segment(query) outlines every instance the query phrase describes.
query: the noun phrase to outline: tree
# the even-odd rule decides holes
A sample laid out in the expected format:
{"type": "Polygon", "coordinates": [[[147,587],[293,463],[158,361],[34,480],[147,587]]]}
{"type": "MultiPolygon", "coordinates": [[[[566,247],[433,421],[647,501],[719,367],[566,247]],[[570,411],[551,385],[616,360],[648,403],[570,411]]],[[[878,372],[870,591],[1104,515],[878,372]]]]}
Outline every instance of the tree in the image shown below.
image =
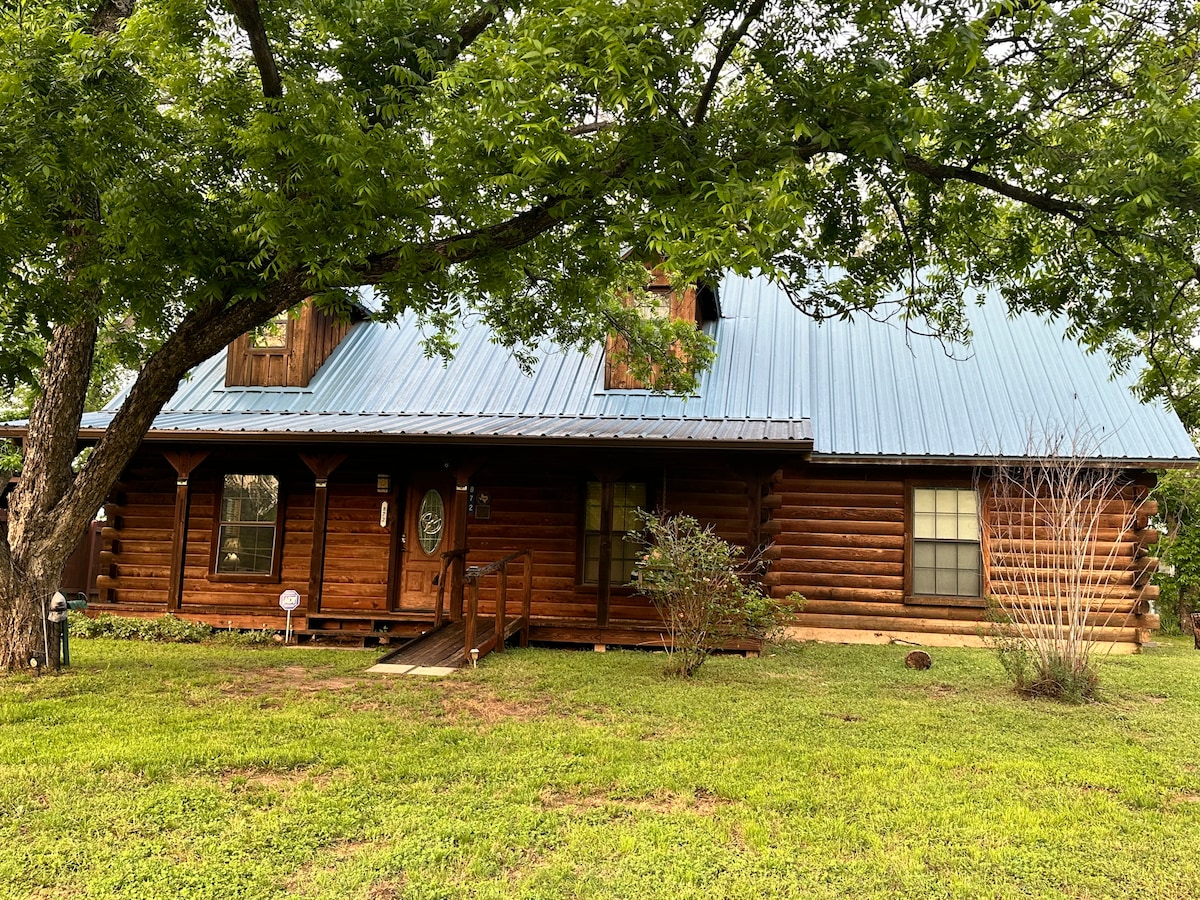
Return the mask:
{"type": "Polygon", "coordinates": [[[1156,526],[1161,529],[1161,538],[1154,552],[1162,561],[1165,568],[1154,577],[1161,590],[1157,605],[1164,631],[1193,633],[1191,615],[1200,611],[1200,523],[1196,520],[1200,507],[1200,478],[1194,470],[1166,470],[1159,473],[1154,495],[1159,504],[1156,526]]]}
{"type": "Polygon", "coordinates": [[[680,284],[725,269],[762,271],[797,290],[796,305],[817,316],[875,307],[888,288],[903,284],[911,320],[961,336],[963,299],[979,284],[998,282],[1013,306],[1064,312],[1084,339],[1133,351],[1118,328],[1145,334],[1163,354],[1196,290],[1194,11],[1189,3],[1161,0],[1119,10],[1104,2],[777,2],[762,0],[581,0],[569,6],[544,0],[290,0],[266,7],[244,0],[7,0],[0,10],[0,388],[37,383],[7,533],[0,542],[0,667],[22,666],[41,644],[39,602],[59,579],[58,567],[184,373],[239,335],[313,295],[326,309],[346,311],[350,285],[379,285],[387,316],[415,308],[431,326],[430,352],[451,352],[454,321],[467,312],[484,318],[500,342],[528,360],[542,341],[588,345],[616,326],[661,359],[660,388],[687,387],[690,363],[705,360],[705,341],[687,329],[643,320],[616,300],[616,287],[640,281],[640,259],[667,259],[680,284]],[[76,475],[70,468],[94,359],[102,348],[139,372],[109,430],[76,475]]]}

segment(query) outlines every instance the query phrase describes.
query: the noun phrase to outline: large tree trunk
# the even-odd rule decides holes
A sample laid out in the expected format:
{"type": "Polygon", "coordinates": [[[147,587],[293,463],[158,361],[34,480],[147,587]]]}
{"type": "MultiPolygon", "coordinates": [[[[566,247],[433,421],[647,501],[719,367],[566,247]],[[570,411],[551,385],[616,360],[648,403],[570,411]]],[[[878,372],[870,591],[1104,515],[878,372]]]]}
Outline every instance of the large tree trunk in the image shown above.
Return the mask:
{"type": "Polygon", "coordinates": [[[77,545],[96,506],[89,512],[62,508],[60,502],[73,483],[72,463],[77,454],[78,430],[90,378],[98,328],[94,319],[87,318],[80,322],[55,328],[38,381],[40,389],[30,414],[21,479],[9,502],[9,522],[0,555],[3,571],[0,575],[0,668],[9,669],[26,666],[34,659],[51,670],[58,667],[57,627],[47,634],[46,612],[50,596],[58,589],[66,561],[77,545]]]}
{"type": "Polygon", "coordinates": [[[76,474],[71,466],[78,454],[78,431],[90,378],[96,339],[96,322],[88,320],[57,327],[47,350],[23,447],[24,459],[20,482],[10,497],[7,534],[0,532],[0,670],[27,667],[33,658],[53,669],[58,666],[57,628],[45,629],[46,603],[59,586],[66,562],[157,415],[189,369],[218,352],[233,339],[304,300],[305,293],[298,277],[280,279],[260,296],[234,303],[214,301],[190,311],[163,346],[148,358],[105,434],[76,474]]]}
{"type": "Polygon", "coordinates": [[[46,619],[50,597],[59,587],[66,555],[40,549],[25,554],[12,552],[8,547],[0,552],[0,636],[0,670],[10,670],[29,666],[36,660],[36,664],[53,670],[59,667],[59,630],[46,619]]]}

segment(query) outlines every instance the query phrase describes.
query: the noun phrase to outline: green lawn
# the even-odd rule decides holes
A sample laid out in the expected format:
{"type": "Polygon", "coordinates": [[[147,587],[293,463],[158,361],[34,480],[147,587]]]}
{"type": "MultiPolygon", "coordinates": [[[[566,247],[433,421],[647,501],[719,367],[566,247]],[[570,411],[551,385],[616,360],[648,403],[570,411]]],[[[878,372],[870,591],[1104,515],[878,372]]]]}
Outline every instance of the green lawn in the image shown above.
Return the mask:
{"type": "Polygon", "coordinates": [[[1181,641],[1106,663],[1104,702],[1076,708],[1020,699],[1005,691],[998,663],[984,651],[936,649],[930,672],[905,671],[901,647],[786,646],[757,660],[717,658],[691,684],[665,680],[659,654],[530,650],[490,657],[477,669],[439,681],[365,676],[373,652],[180,646],[94,640],[73,644],[74,668],[62,677],[0,679],[0,897],[252,898],[640,897],[1081,897],[1194,898],[1200,893],[1200,654],[1181,641]]]}

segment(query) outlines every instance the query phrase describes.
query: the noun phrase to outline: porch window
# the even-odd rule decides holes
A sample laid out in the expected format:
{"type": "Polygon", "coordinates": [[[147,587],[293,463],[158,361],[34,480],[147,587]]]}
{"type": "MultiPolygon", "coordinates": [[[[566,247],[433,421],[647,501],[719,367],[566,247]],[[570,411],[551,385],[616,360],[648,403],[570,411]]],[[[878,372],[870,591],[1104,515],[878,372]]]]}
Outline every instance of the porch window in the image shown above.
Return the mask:
{"type": "Polygon", "coordinates": [[[912,552],[912,594],[926,596],[979,598],[982,593],[982,569],[978,500],[975,490],[943,487],[918,487],[913,489],[912,552]]]}
{"type": "MultiPolygon", "coordinates": [[[[641,546],[632,536],[638,529],[636,510],[647,508],[647,487],[645,483],[633,482],[615,482],[614,487],[612,549],[610,584],[623,585],[630,583],[641,546]]],[[[599,581],[602,493],[601,482],[587,482],[583,550],[583,583],[596,585],[599,581]]]]}
{"type": "Polygon", "coordinates": [[[279,482],[275,476],[258,474],[228,474],[224,476],[219,507],[219,518],[215,572],[221,575],[271,576],[274,572],[278,540],[279,482]]]}

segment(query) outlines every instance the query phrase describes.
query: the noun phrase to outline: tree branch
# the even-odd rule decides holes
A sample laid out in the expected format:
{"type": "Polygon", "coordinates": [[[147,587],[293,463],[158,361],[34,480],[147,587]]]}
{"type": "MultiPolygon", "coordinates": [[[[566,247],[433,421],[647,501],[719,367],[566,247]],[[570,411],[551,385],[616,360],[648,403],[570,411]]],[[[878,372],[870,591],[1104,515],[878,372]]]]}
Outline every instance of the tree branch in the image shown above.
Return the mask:
{"type": "Polygon", "coordinates": [[[400,256],[414,256],[425,259],[423,269],[428,271],[477,258],[494,252],[510,250],[519,247],[563,222],[564,218],[553,210],[569,197],[553,196],[501,222],[434,241],[425,242],[370,256],[366,265],[361,268],[363,283],[374,284],[379,283],[395,270],[400,256]]]}
{"type": "Polygon", "coordinates": [[[1083,224],[1087,217],[1092,211],[1088,205],[1075,201],[1065,200],[1052,194],[1032,191],[1005,181],[992,175],[966,167],[935,163],[913,154],[906,154],[902,161],[902,168],[910,173],[919,175],[940,184],[950,181],[960,181],[970,183],[1042,211],[1063,217],[1077,224],[1083,224]]]}
{"type": "Polygon", "coordinates": [[[77,537],[89,518],[104,501],[110,486],[118,477],[150,428],[155,417],[177,389],[180,381],[190,369],[219,352],[238,336],[302,301],[307,293],[300,273],[293,273],[277,280],[259,296],[242,300],[230,305],[224,301],[211,301],[189,312],[168,340],[147,359],[121,406],[77,476],[50,514],[57,519],[56,533],[77,537]]]}
{"type": "Polygon", "coordinates": [[[565,133],[570,136],[583,136],[607,130],[615,127],[617,123],[611,120],[601,120],[594,122],[581,124],[567,129],[565,133]]]}
{"type": "Polygon", "coordinates": [[[103,0],[94,12],[91,21],[91,29],[94,34],[108,34],[115,33],[123,21],[132,14],[136,0],[103,0]]]}
{"type": "Polygon", "coordinates": [[[281,98],[283,94],[282,82],[270,47],[258,2],[258,0],[228,0],[230,6],[238,23],[248,38],[255,63],[259,72],[264,96],[270,98],[281,98]]]}
{"type": "Polygon", "coordinates": [[[708,79],[702,90],[701,95],[697,103],[693,119],[695,125],[701,124],[705,118],[721,76],[723,68],[736,47],[748,32],[751,25],[762,13],[766,5],[766,0],[754,0],[737,28],[731,31],[727,30],[723,35],[708,79]]]}
{"type": "Polygon", "coordinates": [[[475,15],[461,26],[456,33],[456,39],[452,44],[445,61],[449,63],[455,61],[497,18],[500,12],[504,8],[504,4],[488,4],[480,8],[475,15]]]}

